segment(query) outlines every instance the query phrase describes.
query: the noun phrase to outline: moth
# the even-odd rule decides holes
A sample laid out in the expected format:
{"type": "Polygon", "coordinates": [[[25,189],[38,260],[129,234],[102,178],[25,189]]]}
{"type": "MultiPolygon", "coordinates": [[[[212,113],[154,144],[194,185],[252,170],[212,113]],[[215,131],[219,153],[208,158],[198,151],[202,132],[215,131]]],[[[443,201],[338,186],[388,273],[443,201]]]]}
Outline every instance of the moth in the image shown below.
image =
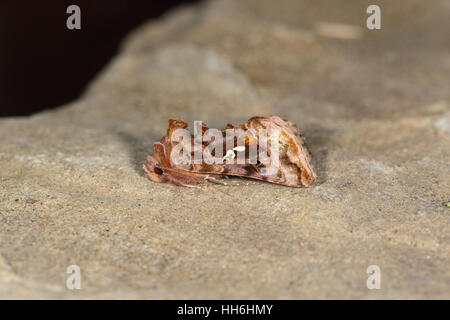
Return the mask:
{"type": "Polygon", "coordinates": [[[236,126],[228,124],[224,130],[215,130],[215,135],[211,136],[209,127],[202,123],[194,136],[187,129],[188,125],[184,120],[168,119],[169,125],[167,135],[153,145],[153,155],[147,156],[147,161],[143,166],[146,176],[151,180],[158,183],[169,182],[183,186],[196,186],[206,181],[216,182],[223,178],[234,176],[249,178],[292,187],[308,187],[316,181],[316,176],[310,161],[311,156],[307,149],[304,137],[294,124],[277,116],[252,117],[246,123],[236,126]],[[180,156],[181,147],[185,148],[183,156],[180,156]],[[195,158],[199,155],[209,155],[205,158],[195,158]],[[231,131],[235,135],[228,135],[231,131]]]}

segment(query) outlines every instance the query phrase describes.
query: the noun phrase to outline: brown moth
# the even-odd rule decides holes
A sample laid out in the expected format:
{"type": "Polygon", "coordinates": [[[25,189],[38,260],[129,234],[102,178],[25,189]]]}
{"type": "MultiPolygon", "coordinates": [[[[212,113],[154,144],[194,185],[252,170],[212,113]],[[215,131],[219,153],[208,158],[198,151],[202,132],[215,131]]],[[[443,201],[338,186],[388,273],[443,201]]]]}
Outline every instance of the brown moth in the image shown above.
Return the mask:
{"type": "MultiPolygon", "coordinates": [[[[236,127],[228,124],[225,130],[219,132],[218,140],[199,141],[188,131],[190,142],[186,142],[185,146],[192,147],[187,155],[190,160],[195,152],[204,152],[212,150],[211,156],[222,161],[212,163],[205,160],[195,162],[191,160],[176,164],[172,155],[176,155],[183,140],[176,135],[177,129],[185,129],[189,126],[182,120],[169,119],[169,127],[166,135],[158,142],[154,143],[154,156],[147,156],[147,163],[142,166],[148,178],[155,182],[171,182],[177,185],[188,186],[195,186],[205,181],[212,181],[229,176],[237,176],[267,181],[273,183],[294,187],[308,187],[316,181],[316,175],[310,163],[310,155],[305,144],[305,139],[294,124],[277,116],[253,117],[243,124],[236,127]],[[237,146],[237,138],[228,136],[228,129],[239,130],[244,133],[242,144],[237,146]],[[262,162],[251,156],[251,150],[257,150],[257,155],[265,154],[269,156],[262,162]],[[245,155],[244,160],[239,163],[236,158],[236,154],[245,155]],[[263,139],[261,132],[277,138],[263,139]],[[272,157],[275,153],[278,157],[272,157]],[[273,150],[277,150],[276,154],[273,150]]],[[[201,125],[201,134],[207,133],[209,128],[205,125],[201,125]]]]}

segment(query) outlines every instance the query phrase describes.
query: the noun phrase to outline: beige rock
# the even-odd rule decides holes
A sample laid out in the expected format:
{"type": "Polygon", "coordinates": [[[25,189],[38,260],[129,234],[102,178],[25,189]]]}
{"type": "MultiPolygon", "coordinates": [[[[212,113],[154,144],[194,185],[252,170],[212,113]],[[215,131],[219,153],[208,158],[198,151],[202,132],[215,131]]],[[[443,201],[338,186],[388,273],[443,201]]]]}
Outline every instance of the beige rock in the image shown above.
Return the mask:
{"type": "Polygon", "coordinates": [[[213,1],[180,9],[139,29],[125,41],[122,51],[88,89],[82,98],[69,105],[28,118],[0,119],[0,298],[199,298],[358,298],[450,298],[449,209],[442,204],[450,198],[450,137],[448,121],[450,104],[449,21],[450,8],[445,1],[382,2],[382,30],[363,32],[360,39],[329,39],[315,33],[315,22],[360,25],[364,30],[365,8],[361,1],[334,2],[288,1],[283,5],[270,0],[213,1]],[[252,116],[276,114],[295,122],[306,136],[320,182],[309,188],[297,189],[248,180],[244,186],[205,185],[200,188],[183,188],[168,184],[155,184],[144,177],[141,166],[153,143],[164,135],[169,117],[204,121],[212,127],[221,128],[228,122],[239,124],[252,116]],[[73,263],[81,267],[81,290],[66,289],[67,267],[73,263]],[[368,265],[378,265],[381,270],[381,290],[369,290],[366,286],[368,265]]]}

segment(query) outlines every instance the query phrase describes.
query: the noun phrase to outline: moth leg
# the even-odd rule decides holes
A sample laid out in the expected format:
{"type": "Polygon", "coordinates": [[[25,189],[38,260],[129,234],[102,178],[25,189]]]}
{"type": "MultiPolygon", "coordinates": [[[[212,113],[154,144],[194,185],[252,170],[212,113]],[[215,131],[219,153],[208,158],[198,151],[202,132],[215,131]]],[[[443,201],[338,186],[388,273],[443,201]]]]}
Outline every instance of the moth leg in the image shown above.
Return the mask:
{"type": "Polygon", "coordinates": [[[240,180],[244,181],[242,182],[244,183],[242,184],[239,183],[235,185],[240,186],[244,185],[247,186],[251,184],[247,181],[249,180],[244,177],[239,176],[240,180]],[[243,182],[245,181],[246,181],[248,182],[243,182]]]}
{"type": "MultiPolygon", "coordinates": [[[[208,177],[204,180],[206,180],[213,183],[229,186],[243,186],[243,185],[247,186],[250,184],[248,183],[242,183],[244,184],[238,183],[229,183],[218,180],[216,178],[208,177]]],[[[228,180],[231,178],[228,176],[222,176],[226,179],[228,180]]],[[[240,179],[245,180],[243,177],[239,177],[240,179]]]]}
{"type": "Polygon", "coordinates": [[[229,185],[226,182],[220,181],[213,177],[206,177],[205,180],[209,182],[218,184],[223,185],[229,185]]]}

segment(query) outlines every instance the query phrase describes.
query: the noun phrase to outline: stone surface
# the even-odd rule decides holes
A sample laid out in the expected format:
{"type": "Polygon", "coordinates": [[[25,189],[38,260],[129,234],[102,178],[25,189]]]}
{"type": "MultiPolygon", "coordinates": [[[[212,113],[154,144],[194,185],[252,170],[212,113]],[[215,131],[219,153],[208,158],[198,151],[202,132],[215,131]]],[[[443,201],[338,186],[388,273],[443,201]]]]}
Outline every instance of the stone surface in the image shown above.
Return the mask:
{"type": "Polygon", "coordinates": [[[372,1],[248,1],[215,1],[178,9],[158,21],[144,25],[127,38],[120,53],[86,91],[80,101],[27,118],[0,119],[0,298],[288,298],[450,298],[449,209],[442,204],[450,198],[450,26],[448,1],[377,2],[382,8],[382,30],[370,31],[365,28],[366,8],[372,1]],[[311,188],[296,189],[249,180],[244,186],[205,185],[199,188],[185,188],[167,184],[155,184],[144,177],[141,166],[153,143],[165,134],[168,117],[205,121],[210,127],[223,128],[226,123],[240,123],[252,116],[276,114],[295,122],[306,136],[319,179],[311,188]],[[67,266],[77,264],[82,271],[82,290],[66,290],[67,266]],[[367,290],[367,266],[378,265],[381,269],[381,290],[367,290]],[[327,32],[329,23],[351,25],[339,35],[327,32]]]}

